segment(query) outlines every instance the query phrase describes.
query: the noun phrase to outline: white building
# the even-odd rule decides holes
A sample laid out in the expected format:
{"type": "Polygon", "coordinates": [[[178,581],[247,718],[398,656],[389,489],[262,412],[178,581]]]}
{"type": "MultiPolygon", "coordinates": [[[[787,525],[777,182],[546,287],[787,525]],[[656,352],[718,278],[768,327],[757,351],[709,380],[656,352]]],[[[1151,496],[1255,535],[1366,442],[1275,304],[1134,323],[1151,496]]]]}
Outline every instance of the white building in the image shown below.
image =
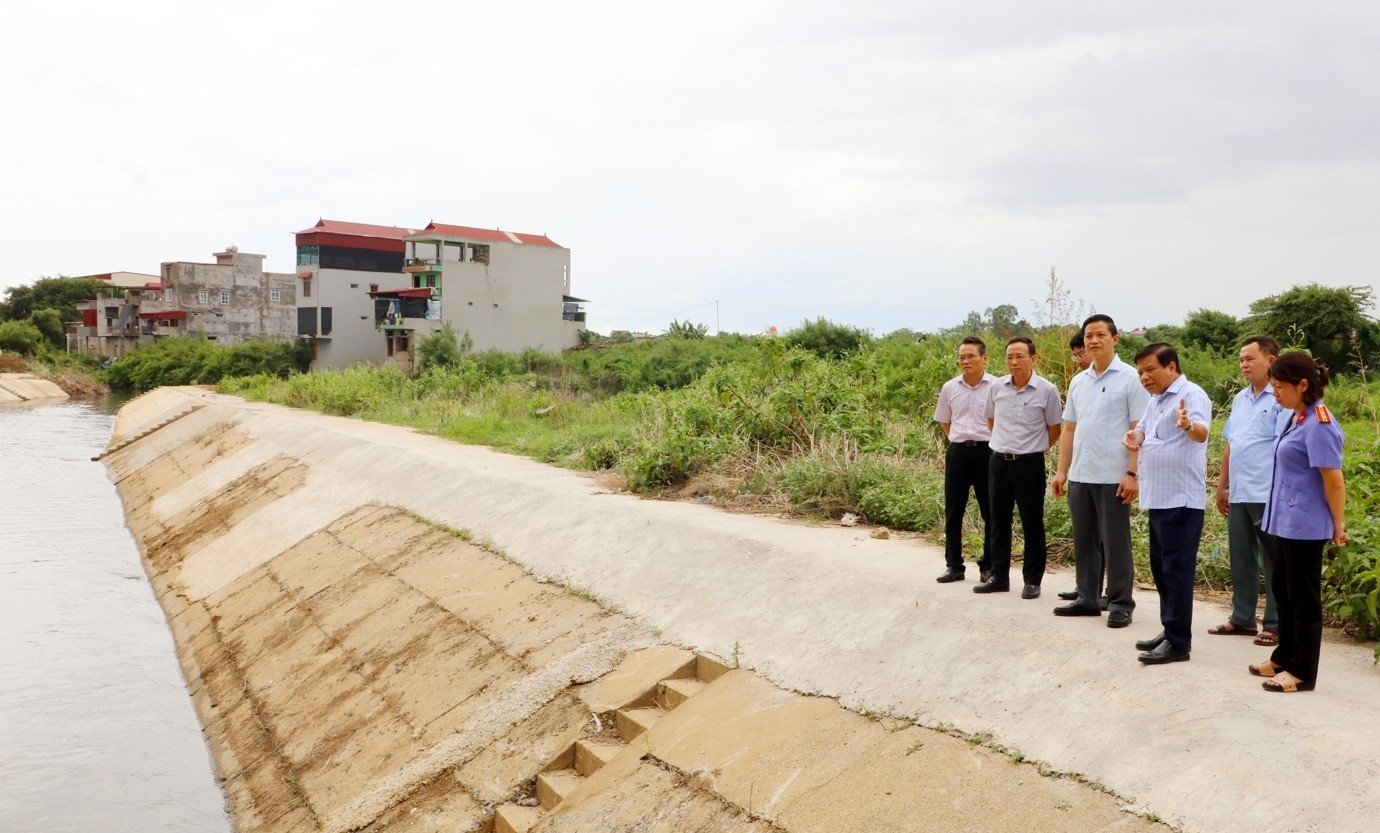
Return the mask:
{"type": "Polygon", "coordinates": [[[321,220],[315,227],[298,233],[299,333],[314,336],[314,368],[343,367],[358,361],[391,362],[410,371],[414,366],[417,339],[449,323],[458,335],[468,334],[476,350],[495,349],[514,352],[530,348],[553,353],[578,345],[585,318],[579,299],[570,296],[570,251],[544,236],[432,223],[422,230],[321,220]]]}

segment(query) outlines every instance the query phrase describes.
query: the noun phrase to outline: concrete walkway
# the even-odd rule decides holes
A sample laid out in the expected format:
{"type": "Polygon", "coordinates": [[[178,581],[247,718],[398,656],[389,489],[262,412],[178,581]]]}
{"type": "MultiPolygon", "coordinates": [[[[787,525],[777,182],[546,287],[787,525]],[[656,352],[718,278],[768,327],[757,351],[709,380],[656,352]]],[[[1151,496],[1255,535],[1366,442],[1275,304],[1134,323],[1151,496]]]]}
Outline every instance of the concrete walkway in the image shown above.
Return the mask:
{"type": "MultiPolygon", "coordinates": [[[[460,445],[401,429],[184,390],[166,390],[144,397],[122,412],[116,441],[195,402],[208,405],[185,419],[207,431],[237,422],[256,439],[209,473],[223,483],[274,457],[289,456],[308,465],[308,486],[277,501],[184,561],[189,596],[224,584],[227,551],[276,553],[364,502],[395,505],[488,539],[535,573],[585,589],[684,646],[729,657],[737,650],[742,662],[783,687],[840,698],[845,705],[993,735],[994,740],[1060,770],[1082,774],[1188,831],[1373,831],[1380,798],[1380,675],[1366,647],[1325,643],[1318,692],[1286,696],[1265,694],[1245,666],[1267,656],[1246,639],[1208,636],[1204,630],[1226,616],[1219,606],[1197,605],[1193,661],[1159,668],[1140,667],[1131,643],[1159,631],[1155,598],[1142,592],[1131,628],[1109,631],[1103,619],[1060,619],[1051,615],[1055,591],[1072,585],[1069,574],[1048,575],[1045,599],[1024,602],[1017,594],[974,597],[971,582],[939,586],[932,579],[943,567],[939,551],[907,540],[871,540],[866,531],[821,528],[608,492],[585,476],[478,447],[460,445]]],[[[122,453],[155,457],[187,437],[162,429],[122,453]]],[[[191,487],[167,494],[162,501],[193,500],[191,487]]]]}

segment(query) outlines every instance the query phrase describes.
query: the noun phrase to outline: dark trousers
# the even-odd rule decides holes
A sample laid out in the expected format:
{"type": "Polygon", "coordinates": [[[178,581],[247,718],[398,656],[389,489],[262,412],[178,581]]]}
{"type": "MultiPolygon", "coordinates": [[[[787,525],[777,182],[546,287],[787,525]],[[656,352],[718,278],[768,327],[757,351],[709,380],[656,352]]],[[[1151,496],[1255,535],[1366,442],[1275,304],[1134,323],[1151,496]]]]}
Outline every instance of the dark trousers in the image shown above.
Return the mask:
{"type": "Polygon", "coordinates": [[[991,567],[994,580],[1009,584],[1012,541],[1013,510],[1019,509],[1024,540],[1023,557],[1023,576],[1025,584],[1040,586],[1046,568],[1047,552],[1044,522],[1045,462],[1043,454],[1012,455],[1014,460],[1001,453],[993,453],[989,465],[990,500],[992,513],[990,538],[991,567]]]}
{"type": "Polygon", "coordinates": [[[978,562],[979,569],[984,572],[991,569],[990,535],[989,467],[990,449],[986,442],[971,443],[958,442],[949,444],[946,454],[945,473],[945,556],[947,567],[958,572],[965,572],[962,553],[963,521],[970,492],[975,492],[983,525],[983,553],[978,562]]]}
{"type": "Polygon", "coordinates": [[[1316,683],[1323,622],[1320,590],[1322,561],[1326,540],[1305,541],[1274,537],[1275,550],[1273,584],[1279,615],[1279,642],[1270,661],[1306,683],[1316,683]]]}
{"type": "Polygon", "coordinates": [[[1160,616],[1166,638],[1175,650],[1186,651],[1191,648],[1191,636],[1193,593],[1198,553],[1205,513],[1203,509],[1179,508],[1149,509],[1149,547],[1151,571],[1161,603],[1160,616]]]}
{"type": "Polygon", "coordinates": [[[1068,500],[1074,543],[1077,586],[1079,597],[1076,603],[1089,608],[1098,607],[1104,573],[1110,612],[1132,612],[1135,606],[1132,595],[1134,574],[1130,530],[1130,508],[1116,496],[1117,484],[1095,484],[1070,481],[1068,485],[1068,500]]]}
{"type": "Polygon", "coordinates": [[[1230,503],[1228,517],[1228,536],[1233,597],[1230,622],[1247,630],[1255,628],[1261,574],[1264,574],[1265,596],[1265,608],[1262,624],[1265,629],[1278,632],[1278,616],[1273,588],[1273,545],[1270,537],[1259,529],[1264,509],[1264,503],[1230,503]]]}

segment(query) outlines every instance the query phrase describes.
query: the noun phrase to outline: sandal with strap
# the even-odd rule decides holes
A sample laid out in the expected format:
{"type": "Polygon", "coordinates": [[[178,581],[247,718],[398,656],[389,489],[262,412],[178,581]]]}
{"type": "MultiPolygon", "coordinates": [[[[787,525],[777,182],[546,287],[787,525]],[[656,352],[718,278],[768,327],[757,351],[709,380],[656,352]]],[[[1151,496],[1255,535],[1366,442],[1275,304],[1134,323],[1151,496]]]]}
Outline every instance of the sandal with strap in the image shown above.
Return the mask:
{"type": "Polygon", "coordinates": [[[1238,625],[1231,621],[1225,623],[1208,629],[1208,633],[1214,635],[1231,635],[1254,636],[1259,632],[1253,627],[1248,628],[1238,625]]]}
{"type": "Polygon", "coordinates": [[[1272,661],[1268,660],[1261,663],[1247,666],[1251,675],[1263,677],[1274,677],[1279,674],[1284,672],[1283,668],[1274,664],[1272,661]]]}
{"type": "Polygon", "coordinates": [[[1265,647],[1272,647],[1278,645],[1279,637],[1277,632],[1267,628],[1262,630],[1259,634],[1253,641],[1255,645],[1265,647]]]}
{"type": "Polygon", "coordinates": [[[1273,677],[1263,682],[1262,686],[1265,691],[1277,693],[1291,693],[1314,690],[1314,682],[1306,682],[1299,679],[1287,672],[1282,671],[1273,677]]]}

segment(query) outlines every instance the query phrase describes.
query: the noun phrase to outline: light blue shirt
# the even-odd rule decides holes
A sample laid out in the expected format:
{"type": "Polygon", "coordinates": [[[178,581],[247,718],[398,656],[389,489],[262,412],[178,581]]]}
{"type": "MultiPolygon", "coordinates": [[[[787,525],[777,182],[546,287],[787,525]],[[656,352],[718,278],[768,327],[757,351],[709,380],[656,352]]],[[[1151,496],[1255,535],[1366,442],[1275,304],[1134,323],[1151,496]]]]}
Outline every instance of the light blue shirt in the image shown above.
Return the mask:
{"type": "Polygon", "coordinates": [[[1190,421],[1207,426],[1211,425],[1211,401],[1202,388],[1180,375],[1163,393],[1153,396],[1140,420],[1139,428],[1145,435],[1139,454],[1139,502],[1142,509],[1206,508],[1206,472],[1207,442],[1195,442],[1177,423],[1179,403],[1184,402],[1190,421]]]}
{"type": "Polygon", "coordinates": [[[1076,426],[1073,436],[1072,459],[1068,476],[1070,481],[1093,484],[1119,484],[1128,469],[1129,454],[1122,442],[1128,429],[1144,412],[1150,398],[1140,383],[1137,371],[1116,356],[1104,372],[1099,375],[1094,365],[1076,375],[1071,385],[1063,419],[1076,426]]]}
{"type": "Polygon", "coordinates": [[[1277,403],[1271,386],[1267,384],[1260,394],[1255,394],[1249,384],[1236,395],[1222,433],[1230,448],[1228,487],[1230,503],[1265,503],[1268,498],[1273,469],[1273,455],[1274,441],[1290,418],[1290,414],[1277,403]]]}

